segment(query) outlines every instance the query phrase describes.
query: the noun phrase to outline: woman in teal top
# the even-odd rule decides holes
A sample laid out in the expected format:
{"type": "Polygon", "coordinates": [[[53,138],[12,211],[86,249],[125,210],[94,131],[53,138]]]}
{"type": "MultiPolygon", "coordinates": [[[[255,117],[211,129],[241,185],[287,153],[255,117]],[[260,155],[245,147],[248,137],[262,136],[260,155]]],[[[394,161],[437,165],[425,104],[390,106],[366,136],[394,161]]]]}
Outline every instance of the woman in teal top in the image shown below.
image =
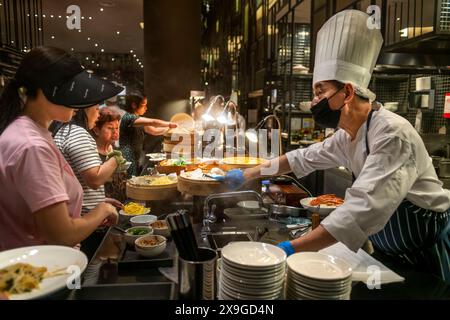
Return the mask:
{"type": "Polygon", "coordinates": [[[126,100],[125,108],[126,113],[122,117],[120,125],[120,138],[119,140],[120,148],[125,159],[126,159],[132,163],[128,170],[128,176],[138,175],[138,166],[140,157],[143,149],[144,137],[144,133],[157,136],[162,135],[170,128],[175,128],[177,125],[173,123],[157,119],[142,117],[147,110],[147,97],[135,94],[131,95],[127,95],[126,100]]]}

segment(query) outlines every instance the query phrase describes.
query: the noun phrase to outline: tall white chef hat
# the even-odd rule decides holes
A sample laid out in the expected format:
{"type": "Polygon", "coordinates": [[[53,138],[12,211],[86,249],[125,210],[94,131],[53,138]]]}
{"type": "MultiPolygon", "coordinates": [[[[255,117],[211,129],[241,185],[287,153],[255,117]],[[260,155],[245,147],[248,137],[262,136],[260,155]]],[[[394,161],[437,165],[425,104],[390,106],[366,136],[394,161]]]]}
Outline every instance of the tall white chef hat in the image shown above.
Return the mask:
{"type": "Polygon", "coordinates": [[[376,29],[369,29],[368,22],[371,17],[362,11],[354,10],[344,10],[331,17],[322,27],[319,31],[317,36],[313,84],[320,81],[335,80],[345,83],[350,83],[354,86],[357,95],[367,98],[371,101],[375,100],[375,94],[368,89],[369,82],[379,54],[382,46],[383,40],[380,30],[376,29]]]}

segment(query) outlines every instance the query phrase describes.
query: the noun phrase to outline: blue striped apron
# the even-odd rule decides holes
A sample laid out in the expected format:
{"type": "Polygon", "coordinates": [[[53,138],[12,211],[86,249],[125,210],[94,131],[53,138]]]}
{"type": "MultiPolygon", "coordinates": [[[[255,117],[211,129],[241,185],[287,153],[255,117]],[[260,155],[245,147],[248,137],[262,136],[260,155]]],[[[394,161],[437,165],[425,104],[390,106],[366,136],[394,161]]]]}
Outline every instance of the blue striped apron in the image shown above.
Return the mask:
{"type": "MultiPolygon", "coordinates": [[[[405,263],[415,268],[427,270],[450,284],[450,209],[443,213],[436,212],[418,207],[405,198],[393,214],[383,230],[369,237],[369,238],[376,249],[390,256],[395,260],[405,263]]],[[[373,111],[372,109],[368,116],[365,142],[366,144],[367,156],[370,152],[368,141],[368,133],[373,111]]]]}

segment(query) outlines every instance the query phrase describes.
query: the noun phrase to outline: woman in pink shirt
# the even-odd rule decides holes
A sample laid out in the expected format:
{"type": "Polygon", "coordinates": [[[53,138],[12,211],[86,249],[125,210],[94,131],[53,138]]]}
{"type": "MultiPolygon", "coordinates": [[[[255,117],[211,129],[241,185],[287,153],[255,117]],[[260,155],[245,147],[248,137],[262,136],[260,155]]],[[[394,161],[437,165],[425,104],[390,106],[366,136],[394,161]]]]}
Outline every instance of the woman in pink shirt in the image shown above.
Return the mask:
{"type": "Polygon", "coordinates": [[[34,49],[25,56],[14,78],[8,84],[0,98],[0,251],[25,246],[47,244],[74,246],[86,238],[101,224],[111,225],[117,223],[117,212],[114,206],[105,202],[100,203],[86,215],[80,216],[83,196],[82,189],[71,168],[55,145],[48,128],[53,120],[68,122],[73,114],[73,110],[87,108],[118,94],[122,88],[100,79],[85,71],[76,59],[61,49],[46,47],[39,47],[34,49]]]}

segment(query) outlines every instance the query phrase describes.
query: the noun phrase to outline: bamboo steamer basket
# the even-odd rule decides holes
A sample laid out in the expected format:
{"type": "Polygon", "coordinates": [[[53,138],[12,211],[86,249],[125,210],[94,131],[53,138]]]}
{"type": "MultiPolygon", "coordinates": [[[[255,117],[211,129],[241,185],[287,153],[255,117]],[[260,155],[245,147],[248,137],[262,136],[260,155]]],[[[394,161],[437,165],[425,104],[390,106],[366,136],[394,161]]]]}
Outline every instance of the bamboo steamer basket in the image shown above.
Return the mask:
{"type": "MultiPolygon", "coordinates": [[[[163,185],[154,185],[156,186],[140,184],[133,183],[130,178],[126,184],[126,193],[127,197],[132,199],[144,201],[161,200],[172,199],[178,196],[177,181],[171,184],[163,185]]],[[[140,176],[136,178],[141,178],[140,176]]]]}
{"type": "Polygon", "coordinates": [[[227,192],[230,191],[227,186],[223,183],[217,181],[205,180],[199,180],[186,178],[182,176],[178,176],[178,189],[181,193],[185,193],[196,196],[207,196],[211,194],[227,192]]]}

